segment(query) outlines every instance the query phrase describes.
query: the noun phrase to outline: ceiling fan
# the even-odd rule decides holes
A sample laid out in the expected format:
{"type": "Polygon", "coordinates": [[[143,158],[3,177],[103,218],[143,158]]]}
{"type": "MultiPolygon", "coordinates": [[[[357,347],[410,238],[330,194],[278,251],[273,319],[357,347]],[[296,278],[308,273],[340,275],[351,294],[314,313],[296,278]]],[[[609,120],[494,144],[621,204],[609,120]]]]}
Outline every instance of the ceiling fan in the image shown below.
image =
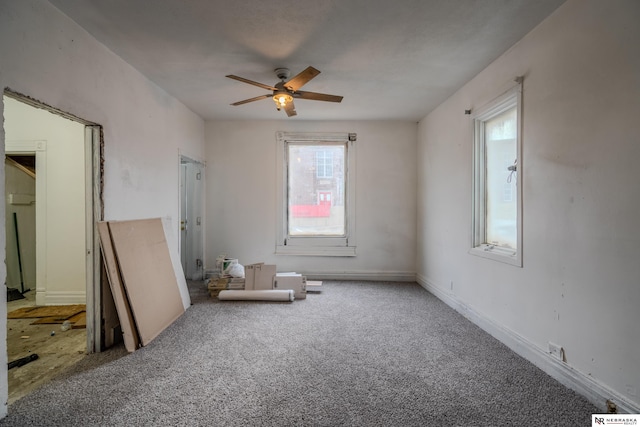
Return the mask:
{"type": "Polygon", "coordinates": [[[230,104],[236,106],[271,97],[274,101],[279,112],[283,108],[289,117],[297,115],[294,103],[294,99],[301,99],[334,102],[341,102],[344,97],[340,96],[298,90],[304,85],[319,74],[319,70],[310,66],[289,80],[290,73],[287,68],[276,68],[275,72],[277,76],[281,81],[272,86],[267,85],[240,77],[233,75],[227,75],[226,77],[260,87],[271,91],[273,93],[262,95],[230,104]]]}

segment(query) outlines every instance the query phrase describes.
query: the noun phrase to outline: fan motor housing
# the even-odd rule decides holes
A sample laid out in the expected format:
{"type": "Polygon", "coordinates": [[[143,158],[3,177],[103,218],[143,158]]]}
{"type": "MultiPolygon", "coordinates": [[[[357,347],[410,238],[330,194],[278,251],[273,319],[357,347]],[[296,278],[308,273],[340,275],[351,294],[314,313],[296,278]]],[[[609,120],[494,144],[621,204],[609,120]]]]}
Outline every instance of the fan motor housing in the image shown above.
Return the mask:
{"type": "Polygon", "coordinates": [[[282,80],[286,80],[289,78],[290,74],[290,73],[289,69],[285,68],[277,68],[273,71],[275,71],[277,77],[282,80]]]}

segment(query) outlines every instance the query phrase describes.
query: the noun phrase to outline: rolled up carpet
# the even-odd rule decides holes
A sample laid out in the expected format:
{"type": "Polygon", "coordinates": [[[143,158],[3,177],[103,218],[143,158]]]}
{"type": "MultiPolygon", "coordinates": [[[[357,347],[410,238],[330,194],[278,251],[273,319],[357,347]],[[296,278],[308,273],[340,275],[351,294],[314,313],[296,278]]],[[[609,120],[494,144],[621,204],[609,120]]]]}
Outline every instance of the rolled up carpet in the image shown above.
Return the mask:
{"type": "Polygon", "coordinates": [[[238,300],[269,301],[286,301],[290,302],[294,300],[294,290],[221,290],[218,295],[218,299],[227,301],[238,300]]]}

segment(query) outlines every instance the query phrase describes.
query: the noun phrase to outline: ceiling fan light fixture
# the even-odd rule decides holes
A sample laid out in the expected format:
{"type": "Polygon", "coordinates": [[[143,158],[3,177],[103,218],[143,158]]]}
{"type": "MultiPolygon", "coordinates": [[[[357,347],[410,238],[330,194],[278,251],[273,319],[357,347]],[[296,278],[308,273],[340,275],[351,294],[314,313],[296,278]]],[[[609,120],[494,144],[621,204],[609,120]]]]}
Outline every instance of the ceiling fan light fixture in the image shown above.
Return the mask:
{"type": "Polygon", "coordinates": [[[273,96],[273,99],[276,105],[278,110],[285,107],[287,104],[292,102],[294,98],[290,95],[286,93],[278,93],[273,96]]]}
{"type": "Polygon", "coordinates": [[[230,104],[236,106],[272,97],[278,111],[284,109],[288,117],[297,116],[294,104],[294,98],[319,101],[337,102],[341,102],[343,97],[341,96],[298,90],[304,85],[318,75],[320,71],[310,66],[289,80],[289,70],[285,68],[279,68],[275,70],[278,77],[282,80],[273,86],[267,85],[234,75],[227,75],[226,77],[272,91],[271,93],[240,101],[230,104]]]}

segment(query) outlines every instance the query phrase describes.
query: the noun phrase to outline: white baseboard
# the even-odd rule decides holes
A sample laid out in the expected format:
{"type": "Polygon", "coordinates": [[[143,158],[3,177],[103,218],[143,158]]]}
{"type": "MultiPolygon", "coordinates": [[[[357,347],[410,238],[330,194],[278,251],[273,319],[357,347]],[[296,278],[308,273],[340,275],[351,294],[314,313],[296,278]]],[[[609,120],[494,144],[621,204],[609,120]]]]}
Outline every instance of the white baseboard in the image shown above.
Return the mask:
{"type": "Polygon", "coordinates": [[[412,282],[416,282],[416,276],[415,272],[391,271],[362,271],[328,272],[327,271],[317,272],[308,271],[306,272],[299,272],[311,280],[352,280],[375,281],[389,281],[412,282]]]}
{"type": "Polygon", "coordinates": [[[606,400],[610,400],[616,404],[619,412],[636,414],[640,412],[640,406],[619,393],[600,383],[591,377],[575,369],[568,364],[552,356],[515,332],[496,323],[465,304],[454,295],[445,291],[431,282],[424,276],[417,274],[415,279],[421,286],[472,322],[514,351],[565,386],[584,396],[606,414],[607,410],[606,400]]]}
{"type": "MultiPolygon", "coordinates": [[[[389,281],[412,282],[416,282],[416,277],[415,272],[389,271],[382,272],[378,271],[371,272],[371,271],[332,272],[324,271],[320,272],[304,271],[295,271],[305,276],[310,280],[355,280],[378,281],[389,281]]],[[[205,279],[216,276],[219,272],[219,270],[206,270],[204,275],[205,279]]]]}
{"type": "Polygon", "coordinates": [[[86,292],[82,291],[47,291],[43,296],[44,301],[44,305],[61,305],[82,304],[86,304],[86,292]]]}

